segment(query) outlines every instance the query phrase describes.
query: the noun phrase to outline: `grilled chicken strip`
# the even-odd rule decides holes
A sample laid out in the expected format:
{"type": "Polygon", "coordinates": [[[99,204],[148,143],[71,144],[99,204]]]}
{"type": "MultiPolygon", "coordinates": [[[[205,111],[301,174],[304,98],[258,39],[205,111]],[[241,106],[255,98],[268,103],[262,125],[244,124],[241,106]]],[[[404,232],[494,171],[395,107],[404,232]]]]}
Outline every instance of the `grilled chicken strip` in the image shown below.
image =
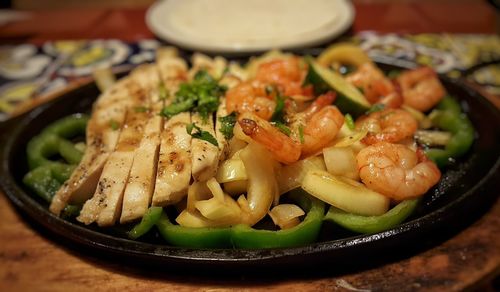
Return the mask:
{"type": "Polygon", "coordinates": [[[160,140],[159,136],[163,125],[163,118],[157,114],[162,107],[153,106],[144,129],[144,134],[139,146],[136,151],[124,193],[120,223],[124,223],[132,221],[142,217],[147,210],[150,204],[152,195],[154,190],[160,140]]]}
{"type": "MultiPolygon", "coordinates": [[[[192,156],[192,175],[195,181],[205,181],[213,177],[216,173],[219,160],[219,148],[211,143],[201,139],[193,139],[191,148],[192,156]]],[[[216,137],[214,127],[214,123],[211,117],[204,121],[200,114],[194,113],[192,116],[192,122],[202,130],[208,132],[214,137],[216,137]]]]}
{"type": "Polygon", "coordinates": [[[205,70],[213,77],[217,79],[221,78],[225,71],[227,66],[227,60],[224,58],[218,56],[214,58],[211,58],[203,54],[199,53],[194,53],[191,59],[192,67],[188,74],[191,80],[197,72],[201,70],[205,70]]]}
{"type": "Polygon", "coordinates": [[[169,93],[174,93],[178,90],[180,83],[187,81],[188,77],[188,67],[186,61],[178,56],[178,50],[172,47],[164,47],[157,50],[157,64],[161,79],[165,88],[166,88],[169,93]]]}
{"type": "MultiPolygon", "coordinates": [[[[219,158],[219,148],[216,146],[206,141],[199,139],[193,139],[191,147],[192,159],[192,176],[195,181],[206,181],[215,175],[217,169],[219,158]]],[[[205,70],[216,79],[221,78],[227,65],[227,61],[223,58],[219,57],[211,58],[203,54],[195,53],[191,59],[192,66],[187,75],[192,79],[198,71],[205,70]]],[[[211,116],[204,120],[200,114],[194,113],[192,115],[192,122],[202,130],[208,132],[215,138],[214,122],[211,116]]]]}
{"type": "Polygon", "coordinates": [[[220,103],[220,104],[216,113],[215,128],[215,136],[219,146],[219,160],[220,162],[225,161],[229,153],[229,146],[228,141],[224,135],[221,131],[221,130],[223,123],[219,120],[222,118],[227,116],[228,114],[226,107],[226,105],[225,98],[221,98],[220,103]]]}
{"type": "MultiPolygon", "coordinates": [[[[163,206],[175,203],[179,201],[186,195],[191,177],[191,165],[190,156],[191,138],[186,131],[186,126],[190,123],[191,118],[189,113],[182,113],[173,117],[165,123],[164,127],[160,136],[160,148],[154,194],[153,193],[152,205],[163,206]]],[[[180,84],[187,80],[188,67],[184,59],[180,58],[176,49],[172,47],[164,47],[157,50],[157,64],[160,74],[161,80],[169,93],[173,93],[177,91],[180,84]]],[[[174,98],[170,95],[165,103],[169,103],[174,98]]]]}
{"type": "Polygon", "coordinates": [[[122,208],[123,194],[128,180],[131,167],[134,160],[135,152],[138,147],[143,135],[143,130],[150,113],[143,111],[144,105],[150,104],[150,84],[145,76],[149,75],[148,72],[155,73],[155,69],[150,67],[153,65],[144,65],[136,69],[131,73],[131,77],[139,85],[140,89],[135,95],[127,98],[135,100],[134,105],[127,109],[126,118],[121,130],[119,138],[116,147],[109,157],[105,164],[99,180],[98,186],[92,198],[86,201],[77,219],[82,223],[89,224],[97,221],[99,226],[108,226],[113,225],[119,216],[122,208]]]}
{"type": "Polygon", "coordinates": [[[129,177],[124,191],[120,222],[125,223],[140,218],[144,215],[150,204],[154,188],[154,182],[156,175],[159,148],[160,140],[159,136],[163,125],[163,118],[158,115],[163,106],[163,102],[159,96],[159,90],[160,80],[157,66],[151,65],[144,68],[140,81],[142,87],[149,89],[150,103],[148,107],[148,115],[141,141],[138,147],[135,151],[134,158],[130,171],[129,177]]]}
{"type": "Polygon", "coordinates": [[[118,139],[120,131],[118,131],[114,128],[124,123],[126,109],[134,102],[128,96],[134,96],[140,89],[130,76],[119,81],[108,90],[100,95],[95,104],[87,128],[86,135],[87,147],[82,160],[70,177],[57,192],[52,201],[50,207],[50,211],[58,215],[65,208],[67,204],[81,204],[87,200],[93,194],[95,190],[104,165],[109,155],[114,149],[118,139]]]}
{"type": "Polygon", "coordinates": [[[190,113],[184,112],[174,116],[166,122],[164,129],[161,134],[161,143],[159,157],[157,174],[152,204],[156,206],[163,206],[173,204],[179,201],[186,196],[191,177],[191,137],[186,131],[186,126],[191,122],[190,113]]]}
{"type": "Polygon", "coordinates": [[[139,144],[144,121],[148,116],[144,113],[136,113],[133,108],[129,108],[126,119],[119,138],[116,148],[110,155],[105,165],[99,180],[98,186],[93,197],[85,203],[77,219],[80,222],[87,224],[97,221],[99,226],[106,226],[113,225],[118,215],[118,211],[121,207],[123,193],[127,181],[134,156],[134,152],[139,144]]]}

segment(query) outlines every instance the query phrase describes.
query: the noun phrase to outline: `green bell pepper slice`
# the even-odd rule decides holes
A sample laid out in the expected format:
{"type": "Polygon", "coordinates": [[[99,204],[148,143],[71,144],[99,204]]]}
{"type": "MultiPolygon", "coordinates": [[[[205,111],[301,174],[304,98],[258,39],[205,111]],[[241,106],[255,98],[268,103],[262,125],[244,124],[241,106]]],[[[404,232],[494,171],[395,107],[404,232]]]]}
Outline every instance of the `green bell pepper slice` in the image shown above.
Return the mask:
{"type": "Polygon", "coordinates": [[[269,248],[283,248],[303,245],[315,241],[321,228],[324,214],[324,203],[312,197],[300,190],[300,192],[294,192],[290,194],[291,198],[307,211],[305,218],[300,224],[292,228],[278,231],[262,230],[258,230],[246,225],[240,224],[231,227],[215,228],[194,228],[184,227],[173,224],[164,212],[156,225],[161,236],[171,245],[196,248],[227,248],[231,247],[252,249],[269,248]]]}
{"type": "Polygon", "coordinates": [[[78,205],[67,205],[63,210],[61,213],[61,217],[65,219],[73,218],[79,216],[79,214],[81,210],[82,207],[78,205]]]}
{"type": "Polygon", "coordinates": [[[48,201],[49,203],[56,192],[60,187],[69,177],[73,171],[75,167],[74,165],[70,165],[54,162],[54,163],[38,167],[32,170],[25,175],[22,182],[38,195],[48,201]]]}
{"type": "Polygon", "coordinates": [[[155,207],[150,207],[147,211],[143,216],[140,223],[136,224],[128,233],[128,237],[132,239],[136,239],[147,233],[157,222],[160,218],[162,214],[163,208],[161,207],[153,206],[155,207]]]}
{"type": "MultiPolygon", "coordinates": [[[[86,126],[88,121],[88,115],[76,114],[61,119],[54,122],[45,128],[41,133],[30,140],[27,146],[27,158],[30,170],[23,178],[23,183],[37,195],[49,203],[51,202],[54,195],[64,182],[68,180],[75,168],[75,164],[79,163],[83,155],[82,151],[78,150],[72,142],[66,139],[72,139],[79,135],[85,135],[86,126]],[[51,160],[51,157],[58,154],[68,163],[51,160]]],[[[67,218],[78,215],[81,206],[69,205],[63,211],[61,215],[67,218]]]]}
{"type": "Polygon", "coordinates": [[[76,148],[74,143],[71,142],[64,139],[60,139],[59,142],[58,147],[58,151],[62,158],[69,164],[74,164],[72,165],[78,164],[81,160],[83,156],[83,152],[76,148]]]}
{"type": "Polygon", "coordinates": [[[349,230],[359,233],[369,234],[384,231],[392,228],[400,224],[410,216],[418,205],[419,199],[413,199],[411,200],[406,200],[401,202],[383,215],[375,216],[366,216],[348,213],[335,207],[331,206],[324,218],[324,220],[331,221],[349,230]]]}
{"type": "Polygon", "coordinates": [[[444,149],[430,148],[425,151],[426,155],[440,167],[444,167],[449,163],[451,159],[460,157],[466,153],[473,143],[475,130],[471,122],[464,113],[462,113],[459,103],[451,97],[447,96],[438,104],[436,111],[435,109],[430,115],[432,123],[439,128],[451,132],[452,136],[450,140],[444,149]]]}
{"type": "Polygon", "coordinates": [[[41,166],[34,169],[26,174],[23,179],[23,183],[29,188],[33,191],[39,196],[46,201],[50,203],[52,200],[52,198],[61,186],[61,182],[54,178],[52,174],[52,169],[48,166],[41,166]]]}
{"type": "Polygon", "coordinates": [[[231,235],[231,227],[217,228],[192,228],[176,225],[171,222],[166,213],[163,213],[159,220],[157,221],[156,226],[161,236],[169,243],[175,246],[178,246],[194,248],[224,248],[231,247],[230,239],[231,235]]]}
{"type": "Polygon", "coordinates": [[[45,128],[41,133],[50,133],[65,139],[70,139],[78,135],[85,134],[86,129],[89,118],[89,116],[85,114],[75,114],[62,118],[52,123],[45,128]]]}
{"type": "Polygon", "coordinates": [[[315,241],[320,231],[324,214],[324,203],[310,196],[304,192],[295,192],[291,195],[303,209],[307,210],[306,216],[301,223],[294,227],[277,231],[263,230],[258,230],[246,225],[241,224],[233,227],[231,237],[232,242],[235,247],[240,248],[255,249],[276,248],[293,247],[307,244],[315,241]]]}
{"type": "Polygon", "coordinates": [[[69,164],[76,164],[81,160],[83,153],[76,148],[74,144],[67,140],[79,135],[85,135],[85,131],[88,118],[86,115],[77,114],[75,115],[69,116],[56,121],[44,129],[41,133],[30,140],[27,146],[27,158],[30,169],[33,169],[39,166],[45,165],[53,163],[50,157],[57,154],[61,155],[69,164]]]}
{"type": "MultiPolygon", "coordinates": [[[[57,163],[37,167],[26,174],[23,179],[23,183],[42,199],[49,203],[51,202],[53,197],[62,185],[69,177],[76,166],[57,163]]],[[[78,216],[81,208],[80,206],[72,205],[67,205],[63,210],[60,217],[67,218],[78,216]]]]}

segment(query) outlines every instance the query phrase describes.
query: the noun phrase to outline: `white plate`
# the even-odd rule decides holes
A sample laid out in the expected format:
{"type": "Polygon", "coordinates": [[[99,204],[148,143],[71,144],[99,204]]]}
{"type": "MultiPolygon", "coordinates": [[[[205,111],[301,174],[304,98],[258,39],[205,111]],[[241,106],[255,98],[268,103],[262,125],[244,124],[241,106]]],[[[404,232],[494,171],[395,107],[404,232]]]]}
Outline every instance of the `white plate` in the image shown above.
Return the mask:
{"type": "Polygon", "coordinates": [[[146,15],[146,22],[151,31],[161,38],[171,43],[188,49],[219,53],[238,53],[262,51],[275,48],[288,49],[317,45],[339,35],[349,28],[354,19],[354,9],[349,0],[162,0],[151,6],[146,15]]]}

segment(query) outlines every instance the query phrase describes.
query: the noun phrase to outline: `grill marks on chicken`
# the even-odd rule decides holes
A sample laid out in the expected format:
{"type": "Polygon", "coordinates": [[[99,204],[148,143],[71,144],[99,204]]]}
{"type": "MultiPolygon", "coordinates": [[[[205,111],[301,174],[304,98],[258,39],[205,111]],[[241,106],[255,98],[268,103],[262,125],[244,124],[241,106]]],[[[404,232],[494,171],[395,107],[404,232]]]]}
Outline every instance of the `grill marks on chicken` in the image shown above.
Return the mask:
{"type": "Polygon", "coordinates": [[[184,112],[173,117],[166,122],[164,129],[161,134],[161,142],[155,188],[152,204],[156,206],[163,206],[179,202],[182,198],[186,196],[191,177],[191,137],[186,131],[186,125],[191,122],[190,113],[184,112]]]}
{"type": "Polygon", "coordinates": [[[129,222],[142,217],[147,210],[149,206],[154,188],[154,180],[156,173],[157,162],[158,158],[159,140],[159,135],[161,131],[162,124],[162,117],[149,112],[149,118],[144,128],[144,134],[139,146],[136,150],[129,176],[124,193],[122,211],[120,219],[121,223],[129,222]]]}
{"type": "MultiPolygon", "coordinates": [[[[199,139],[193,139],[191,148],[192,152],[192,175],[195,181],[206,181],[215,175],[217,169],[219,156],[219,148],[207,141],[199,139]]],[[[203,120],[200,114],[194,113],[192,116],[192,122],[196,125],[203,131],[205,131],[215,137],[214,123],[212,119],[203,120]]]]}
{"type": "Polygon", "coordinates": [[[133,96],[127,97],[132,100],[132,106],[127,107],[125,122],[121,128],[117,144],[114,150],[110,155],[105,164],[99,180],[98,186],[93,197],[84,204],[79,216],[77,218],[78,221],[87,224],[97,221],[99,226],[109,226],[114,224],[120,215],[123,201],[123,196],[129,177],[130,172],[134,159],[136,149],[138,148],[142,138],[145,124],[148,119],[148,111],[137,110],[138,107],[150,104],[150,93],[152,88],[144,76],[149,76],[148,72],[154,71],[153,65],[146,65],[136,69],[131,73],[131,77],[138,85],[140,89],[133,96]]]}
{"type": "Polygon", "coordinates": [[[140,87],[129,77],[118,82],[99,97],[94,106],[91,118],[88,123],[86,135],[87,147],[82,160],[66,183],[59,190],[54,197],[50,206],[50,211],[58,215],[64,208],[68,204],[81,204],[90,198],[96,188],[101,172],[108,157],[115,147],[120,131],[113,129],[113,125],[119,125],[123,124],[127,107],[131,105],[133,101],[126,96],[134,96],[140,87]]]}
{"type": "Polygon", "coordinates": [[[159,97],[159,86],[160,80],[157,66],[152,65],[143,70],[144,78],[140,81],[144,87],[149,89],[149,95],[150,103],[147,108],[147,115],[146,122],[140,143],[134,154],[134,158],[124,192],[122,210],[120,220],[121,223],[129,222],[142,217],[149,207],[154,187],[154,180],[156,173],[159,145],[159,137],[163,124],[163,119],[157,114],[163,106],[163,102],[159,97]]]}
{"type": "Polygon", "coordinates": [[[221,130],[223,126],[221,119],[222,118],[226,117],[228,114],[226,106],[225,98],[221,98],[220,104],[218,109],[216,113],[215,124],[215,136],[219,146],[219,162],[226,160],[229,154],[229,150],[230,150],[228,141],[224,135],[221,130]]]}

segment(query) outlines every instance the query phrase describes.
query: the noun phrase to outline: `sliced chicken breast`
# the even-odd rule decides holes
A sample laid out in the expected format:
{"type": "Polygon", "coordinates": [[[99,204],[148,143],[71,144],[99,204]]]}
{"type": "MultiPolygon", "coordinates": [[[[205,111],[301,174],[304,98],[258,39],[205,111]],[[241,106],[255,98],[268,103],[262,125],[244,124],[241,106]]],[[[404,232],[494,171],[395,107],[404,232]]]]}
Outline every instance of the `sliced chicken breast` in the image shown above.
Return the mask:
{"type": "Polygon", "coordinates": [[[121,210],[123,193],[127,182],[134,157],[135,151],[141,141],[144,124],[147,118],[147,113],[136,112],[132,106],[127,112],[127,116],[115,149],[110,155],[105,164],[99,180],[98,187],[93,196],[90,200],[86,201],[77,219],[80,222],[87,224],[97,221],[99,226],[106,226],[113,225],[119,215],[119,210],[121,210]]]}
{"type": "MultiPolygon", "coordinates": [[[[193,139],[191,144],[192,160],[192,175],[195,181],[205,181],[213,177],[216,173],[219,160],[219,148],[207,141],[200,139],[193,139]]],[[[210,116],[206,121],[199,114],[195,113],[192,116],[192,122],[202,130],[208,132],[214,137],[216,137],[213,120],[210,116]]]]}
{"type": "Polygon", "coordinates": [[[188,78],[188,67],[186,61],[178,56],[178,50],[172,47],[164,47],[157,50],[157,65],[160,75],[162,83],[169,93],[169,99],[173,98],[173,94],[177,91],[179,86],[181,82],[186,82],[188,78]]]}
{"type": "Polygon", "coordinates": [[[144,130],[144,134],[139,146],[136,151],[124,193],[120,223],[130,222],[142,217],[149,207],[155,184],[155,179],[156,175],[160,140],[159,136],[163,125],[163,118],[157,114],[159,109],[156,106],[151,112],[144,130]]]}
{"type": "Polygon", "coordinates": [[[100,176],[97,190],[95,190],[94,196],[85,202],[77,220],[86,224],[90,224],[96,221],[101,226],[106,226],[113,225],[121,212],[123,193],[128,180],[130,169],[132,165],[135,151],[138,147],[143,135],[143,130],[149,115],[149,113],[143,110],[145,105],[150,103],[149,97],[151,89],[146,74],[150,71],[155,72],[151,65],[143,65],[134,70],[130,75],[139,88],[134,95],[127,97],[133,102],[127,109],[125,121],[121,129],[116,147],[109,157],[100,176]]]}
{"type": "Polygon", "coordinates": [[[217,79],[221,78],[227,66],[227,60],[224,58],[218,56],[213,58],[200,53],[194,53],[191,59],[192,67],[189,72],[190,79],[193,79],[196,73],[201,70],[205,70],[213,77],[217,79]]]}
{"type": "Polygon", "coordinates": [[[87,128],[86,135],[87,147],[82,160],[70,177],[59,190],[54,197],[50,206],[50,211],[58,215],[65,208],[67,204],[81,204],[87,200],[94,192],[97,186],[98,180],[104,165],[111,151],[115,148],[120,132],[117,128],[123,124],[125,117],[126,108],[130,106],[133,102],[129,97],[135,95],[140,89],[130,76],[118,82],[100,96],[95,103],[87,128]]]}
{"type": "Polygon", "coordinates": [[[190,113],[184,112],[174,116],[165,123],[165,127],[161,134],[161,142],[155,186],[153,197],[152,204],[156,206],[163,206],[176,203],[186,196],[191,177],[191,137],[186,131],[186,126],[191,122],[190,113]]]}
{"type": "Polygon", "coordinates": [[[187,72],[187,65],[184,60],[179,57],[176,48],[160,48],[157,53],[156,69],[158,73],[148,79],[149,81],[157,85],[151,92],[152,107],[152,112],[146,125],[144,135],[134,160],[129,178],[124,194],[122,213],[120,220],[121,223],[133,221],[140,218],[144,215],[152,200],[153,190],[154,192],[158,164],[160,143],[160,135],[164,125],[164,118],[157,115],[166,103],[171,103],[172,96],[159,96],[177,91],[179,84],[185,81],[187,72]],[[165,92],[159,92],[162,85],[165,92]]]}
{"type": "Polygon", "coordinates": [[[217,140],[219,147],[219,161],[227,160],[226,159],[229,153],[229,146],[228,141],[224,135],[221,131],[223,124],[220,120],[222,118],[227,116],[228,114],[226,107],[226,105],[225,98],[221,98],[220,103],[220,104],[216,113],[215,128],[215,136],[217,140]]]}
{"type": "Polygon", "coordinates": [[[134,157],[123,195],[123,202],[121,208],[121,213],[120,222],[123,223],[129,222],[142,217],[148,209],[154,188],[154,181],[156,174],[159,145],[159,137],[163,124],[163,118],[158,115],[163,106],[163,102],[159,100],[159,90],[160,80],[157,68],[154,64],[141,69],[142,73],[138,80],[142,87],[148,89],[150,102],[147,108],[148,114],[146,119],[141,141],[134,153],[134,157]]]}

